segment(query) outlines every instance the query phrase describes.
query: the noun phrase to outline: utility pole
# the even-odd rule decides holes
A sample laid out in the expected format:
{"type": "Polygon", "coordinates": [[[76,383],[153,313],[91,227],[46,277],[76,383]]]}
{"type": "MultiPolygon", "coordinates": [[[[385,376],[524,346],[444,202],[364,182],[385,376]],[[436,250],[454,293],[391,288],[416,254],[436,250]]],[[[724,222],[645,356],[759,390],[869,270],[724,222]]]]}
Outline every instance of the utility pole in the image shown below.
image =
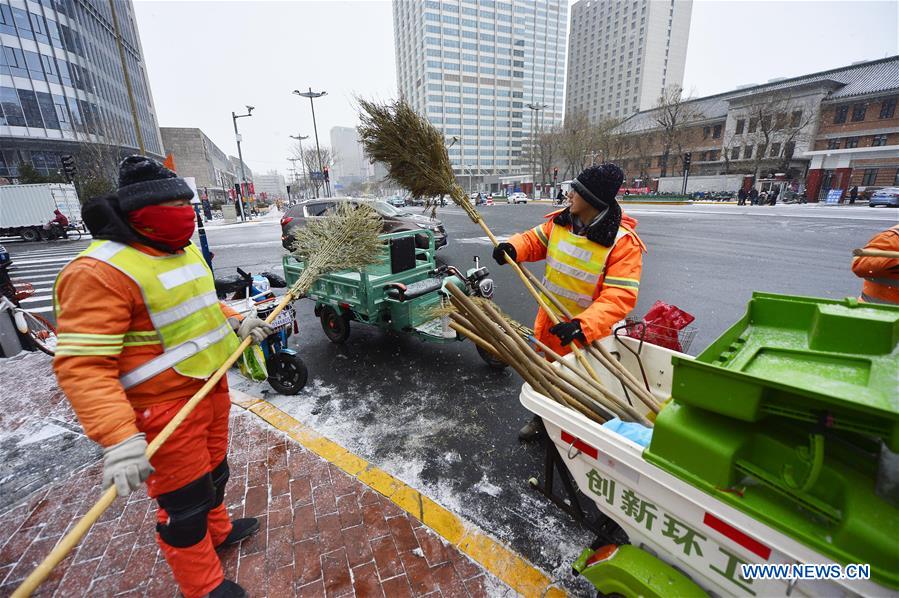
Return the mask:
{"type": "MultiPolygon", "coordinates": [[[[310,86],[306,92],[301,92],[298,90],[294,90],[293,93],[299,96],[308,98],[310,101],[314,131],[318,161],[321,175],[324,176],[324,167],[322,160],[320,148],[314,109],[314,99],[327,95],[327,91],[315,92],[314,93],[310,86]]],[[[331,196],[329,183],[326,187],[327,197],[331,196]]]]}
{"type": "MultiPolygon", "coordinates": [[[[303,175],[301,175],[305,178],[306,169],[305,164],[305,155],[303,151],[302,141],[309,138],[309,136],[304,136],[301,134],[295,135],[297,136],[291,135],[290,138],[298,141],[299,146],[301,167],[303,175]]],[[[317,194],[315,196],[317,199],[317,194]]]]}
{"type": "Polygon", "coordinates": [[[242,157],[241,142],[241,137],[238,130],[237,119],[244,117],[250,117],[255,107],[247,105],[247,114],[238,115],[232,111],[232,116],[240,164],[242,184],[239,186],[240,190],[238,201],[240,209],[241,221],[246,221],[243,196],[245,186],[247,182],[246,180],[244,162],[242,157]]]}
{"type": "Polygon", "coordinates": [[[538,199],[536,188],[536,184],[538,164],[537,149],[537,141],[538,129],[537,125],[538,121],[538,112],[548,106],[547,104],[542,104],[530,103],[525,105],[534,113],[532,136],[532,183],[534,199],[538,199]]]}

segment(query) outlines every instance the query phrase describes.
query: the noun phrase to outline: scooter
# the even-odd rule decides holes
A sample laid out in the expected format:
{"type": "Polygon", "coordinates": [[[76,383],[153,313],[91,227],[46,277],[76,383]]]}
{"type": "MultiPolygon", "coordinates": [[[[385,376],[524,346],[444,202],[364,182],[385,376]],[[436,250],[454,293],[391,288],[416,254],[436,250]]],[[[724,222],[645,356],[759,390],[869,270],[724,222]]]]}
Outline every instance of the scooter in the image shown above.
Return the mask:
{"type": "MultiPolygon", "coordinates": [[[[292,333],[298,333],[295,309],[289,304],[272,322],[273,333],[260,343],[265,359],[268,383],[280,394],[291,395],[297,394],[305,385],[308,379],[308,369],[295,350],[288,348],[288,339],[292,333]]],[[[287,282],[277,274],[269,272],[254,275],[237,268],[237,276],[215,279],[215,287],[218,296],[234,309],[244,314],[255,313],[257,317],[264,319],[272,312],[278,301],[271,288],[287,288],[287,282]]]]}

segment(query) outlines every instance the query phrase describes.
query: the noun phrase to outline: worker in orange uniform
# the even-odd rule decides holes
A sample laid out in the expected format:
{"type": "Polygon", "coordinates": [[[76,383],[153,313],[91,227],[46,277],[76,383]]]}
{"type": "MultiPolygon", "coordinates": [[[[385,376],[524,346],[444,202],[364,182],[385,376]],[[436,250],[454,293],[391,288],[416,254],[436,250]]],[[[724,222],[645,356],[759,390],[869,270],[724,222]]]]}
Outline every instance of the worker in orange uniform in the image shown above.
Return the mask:
{"type": "Polygon", "coordinates": [[[144,456],[148,441],[154,438],[238,346],[240,338],[252,337],[257,343],[272,331],[259,317],[242,318],[217,300],[212,274],[198,249],[190,241],[195,225],[192,190],[182,178],[153,159],[131,155],[120,164],[118,193],[89,201],[82,212],[95,241],[60,273],[54,291],[59,340],[53,368],[87,435],[104,447],[103,486],[115,485],[119,496],[126,496],[146,481],[149,496],[158,501],[157,541],[185,598],[246,596],[241,586],[225,578],[215,547],[237,543],[259,530],[256,518],[230,520],[222,500],[230,471],[226,460],[230,403],[226,378],[221,381],[149,460],[144,456]]]}
{"type": "MultiPolygon", "coordinates": [[[[500,265],[505,264],[505,253],[517,262],[547,261],[543,283],[547,289],[575,318],[554,325],[541,307],[536,317],[535,337],[563,356],[571,351],[570,344],[576,340],[583,344],[609,336],[612,327],[630,313],[636,305],[642,266],[642,255],[646,248],[635,232],[637,221],[623,213],[615,198],[623,181],[623,173],[617,165],[608,163],[584,169],[573,182],[568,196],[570,207],[548,214],[545,222],[496,246],[492,255],[500,265]]],[[[521,429],[518,437],[525,442],[542,434],[542,421],[536,417],[521,429]]]]}
{"type": "MultiPolygon", "coordinates": [[[[853,259],[852,270],[857,276],[864,279],[860,301],[892,305],[899,305],[899,258],[858,256],[853,259]]],[[[875,235],[863,249],[899,252],[899,223],[875,235]]]]}

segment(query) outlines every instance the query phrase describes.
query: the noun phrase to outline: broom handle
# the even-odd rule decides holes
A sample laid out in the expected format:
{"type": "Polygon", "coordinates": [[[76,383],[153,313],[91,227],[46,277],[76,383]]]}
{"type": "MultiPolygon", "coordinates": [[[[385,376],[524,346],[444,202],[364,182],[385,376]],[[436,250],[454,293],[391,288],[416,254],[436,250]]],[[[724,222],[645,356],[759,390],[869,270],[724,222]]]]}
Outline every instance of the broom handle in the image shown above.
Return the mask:
{"type": "Polygon", "coordinates": [[[878,257],[899,259],[899,251],[874,250],[872,249],[853,249],[852,255],[858,257],[878,257]]]}
{"type": "MultiPolygon", "coordinates": [[[[511,265],[525,286],[528,291],[541,307],[549,316],[554,325],[561,322],[554,312],[549,307],[541,296],[527,278],[523,271],[524,269],[507,254],[504,254],[507,263],[511,265]]],[[[594,380],[600,382],[599,376],[584,355],[579,346],[572,342],[571,347],[577,359],[594,380]]],[[[500,244],[484,220],[478,216],[477,221],[495,247],[500,244]]]]}
{"type": "MultiPolygon", "coordinates": [[[[640,383],[618,360],[614,358],[600,342],[596,341],[589,348],[599,351],[600,360],[612,374],[633,391],[649,409],[656,413],[659,411],[659,407],[653,396],[640,383]]],[[[524,270],[525,274],[535,286],[541,289],[563,316],[570,320],[572,315],[552,294],[548,292],[539,280],[531,272],[524,270]]]]}
{"type": "MultiPolygon", "coordinates": [[[[116,497],[116,490],[114,485],[106,489],[100,498],[73,528],[60,541],[47,556],[20,585],[12,594],[12,598],[24,598],[31,595],[53,570],[81,540],[91,527],[114,501],[116,497]]],[[[220,367],[177,413],[147,447],[146,455],[149,460],[171,435],[222,378],[247,347],[252,343],[252,337],[248,336],[220,367]]],[[[266,319],[265,323],[271,323],[289,303],[296,299],[294,289],[290,289],[266,319]]]]}

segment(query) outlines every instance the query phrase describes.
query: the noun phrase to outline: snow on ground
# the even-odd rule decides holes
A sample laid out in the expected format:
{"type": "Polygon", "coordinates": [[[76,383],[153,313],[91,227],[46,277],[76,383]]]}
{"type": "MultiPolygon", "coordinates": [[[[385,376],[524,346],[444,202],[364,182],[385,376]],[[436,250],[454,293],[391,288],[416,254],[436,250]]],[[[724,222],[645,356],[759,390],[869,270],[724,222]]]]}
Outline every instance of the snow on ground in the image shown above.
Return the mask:
{"type": "Polygon", "coordinates": [[[67,400],[59,388],[52,370],[52,358],[42,353],[23,352],[13,357],[0,360],[0,513],[37,489],[55,480],[67,477],[71,472],[97,460],[100,454],[99,447],[85,436],[67,400]]]}
{"type": "Polygon", "coordinates": [[[570,565],[593,539],[589,533],[571,524],[570,518],[541,495],[529,489],[518,479],[493,479],[482,461],[490,455],[462,455],[456,450],[441,450],[447,436],[486,435],[489,430],[467,417],[468,429],[459,431],[460,420],[443,414],[429,407],[429,400],[442,400],[446,397],[423,397],[417,391],[416,373],[404,377],[396,372],[395,394],[388,399],[382,392],[367,387],[357,392],[342,391],[312,376],[306,386],[297,396],[278,395],[265,383],[251,382],[232,371],[228,381],[231,387],[265,399],[318,432],[371,462],[504,543],[520,551],[521,529],[527,529],[529,550],[536,550],[541,558],[533,559],[533,553],[524,555],[545,569],[552,579],[563,581],[569,590],[585,590],[590,587],[572,578],[570,565]],[[468,484],[457,469],[461,465],[480,469],[476,483],[468,484]]]}

